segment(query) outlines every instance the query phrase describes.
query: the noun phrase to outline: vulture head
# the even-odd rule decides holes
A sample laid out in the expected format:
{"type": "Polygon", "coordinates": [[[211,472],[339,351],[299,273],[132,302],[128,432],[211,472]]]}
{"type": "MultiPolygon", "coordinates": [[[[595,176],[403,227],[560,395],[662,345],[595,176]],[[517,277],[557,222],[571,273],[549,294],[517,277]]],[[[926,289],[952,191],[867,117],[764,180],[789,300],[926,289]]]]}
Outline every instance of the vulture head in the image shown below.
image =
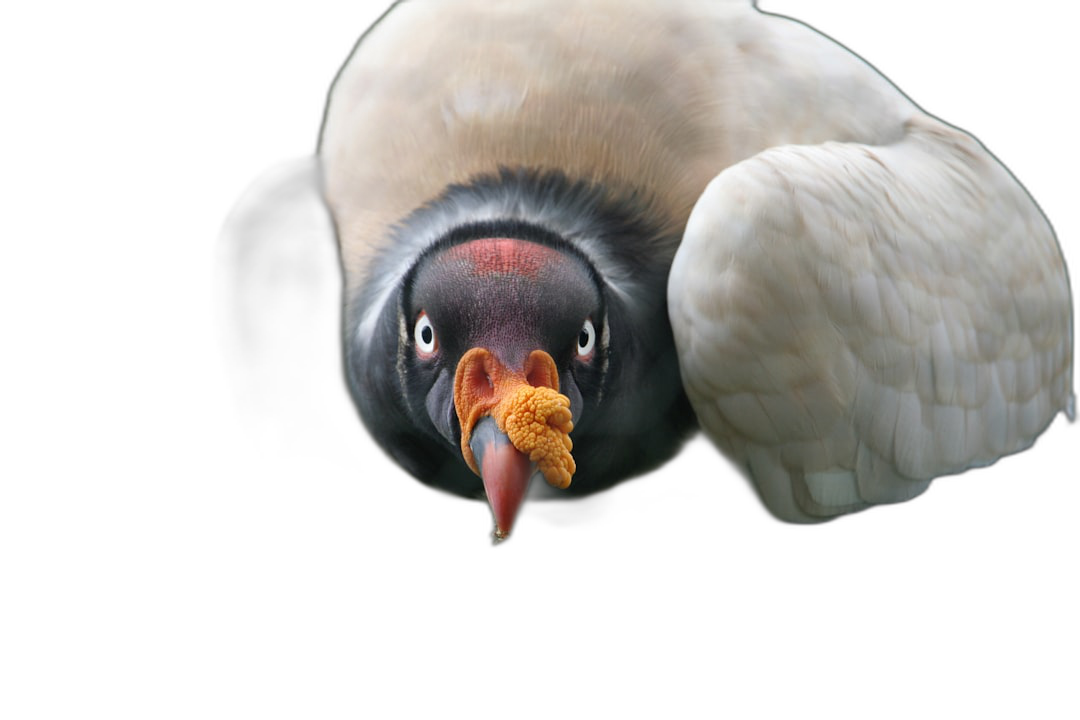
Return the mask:
{"type": "Polygon", "coordinates": [[[395,460],[422,481],[458,494],[487,498],[493,512],[497,540],[509,534],[531,479],[574,495],[594,491],[661,463],[673,454],[693,425],[693,415],[682,388],[665,302],[666,273],[677,241],[644,220],[647,211],[632,199],[613,199],[601,188],[552,173],[507,170],[450,188],[397,224],[394,237],[346,303],[346,364],[351,392],[370,431],[395,460]]]}

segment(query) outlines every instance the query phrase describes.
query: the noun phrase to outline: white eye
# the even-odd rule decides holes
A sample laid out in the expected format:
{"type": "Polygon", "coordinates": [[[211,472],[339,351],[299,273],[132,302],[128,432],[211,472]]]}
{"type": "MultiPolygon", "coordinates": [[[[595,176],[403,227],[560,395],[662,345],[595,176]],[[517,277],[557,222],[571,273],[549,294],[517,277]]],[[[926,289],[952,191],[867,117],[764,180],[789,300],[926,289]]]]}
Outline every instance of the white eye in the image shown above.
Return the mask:
{"type": "Polygon", "coordinates": [[[424,357],[433,355],[438,348],[438,343],[432,323],[425,312],[421,312],[414,329],[414,338],[417,352],[420,356],[424,357]]]}
{"type": "Polygon", "coordinates": [[[577,344],[577,355],[582,358],[587,358],[591,356],[595,347],[596,337],[596,332],[593,323],[587,318],[579,334],[577,344]]]}

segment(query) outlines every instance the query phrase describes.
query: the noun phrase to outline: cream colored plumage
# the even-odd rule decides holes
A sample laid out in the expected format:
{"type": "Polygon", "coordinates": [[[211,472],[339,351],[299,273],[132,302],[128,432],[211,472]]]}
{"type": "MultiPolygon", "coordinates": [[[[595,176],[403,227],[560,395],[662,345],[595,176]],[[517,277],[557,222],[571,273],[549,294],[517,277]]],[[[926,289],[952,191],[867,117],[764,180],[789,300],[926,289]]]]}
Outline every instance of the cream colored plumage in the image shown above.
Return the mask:
{"type": "MultiPolygon", "coordinates": [[[[1028,446],[1060,410],[1072,414],[1072,317],[1065,264],[1049,224],[1018,182],[972,137],[925,114],[866,63],[805,25],[760,13],[743,0],[546,0],[401,2],[362,40],[331,93],[320,149],[326,198],[337,226],[349,296],[368,281],[368,307],[347,305],[345,332],[365,338],[417,252],[447,227],[407,238],[390,230],[449,186],[504,166],[548,169],[601,185],[617,198],[632,194],[650,207],[657,225],[684,238],[672,265],[667,299],[685,387],[705,433],[749,472],[774,514],[802,522],[914,497],[936,476],[984,464],[1028,446]],[[377,278],[367,278],[370,263],[394,238],[402,262],[377,278]],[[468,28],[468,43],[446,28],[468,28]]],[[[634,293],[634,277],[607,277],[615,292],[634,293]]],[[[480,212],[513,216],[520,208],[500,206],[480,212]]],[[[603,273],[603,254],[590,257],[603,273]]],[[[577,238],[588,253],[590,238],[577,238]]]]}

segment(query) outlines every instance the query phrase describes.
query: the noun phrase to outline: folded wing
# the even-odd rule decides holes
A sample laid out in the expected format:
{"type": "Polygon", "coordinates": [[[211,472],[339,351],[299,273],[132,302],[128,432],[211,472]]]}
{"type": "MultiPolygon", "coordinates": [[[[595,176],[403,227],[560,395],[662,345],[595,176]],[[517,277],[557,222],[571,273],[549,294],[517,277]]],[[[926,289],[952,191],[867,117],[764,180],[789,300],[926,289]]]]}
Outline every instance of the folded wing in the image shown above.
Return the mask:
{"type": "Polygon", "coordinates": [[[720,447],[748,470],[770,510],[788,521],[809,521],[912,498],[925,490],[932,478],[987,464],[1030,446],[1060,410],[1072,414],[1072,325],[1070,291],[1064,261],[1050,225],[1019,183],[973,137],[926,116],[916,115],[905,123],[899,141],[880,146],[848,143],[774,147],[726,169],[711,182],[693,211],[669,281],[669,305],[685,386],[704,429],[720,447]]]}

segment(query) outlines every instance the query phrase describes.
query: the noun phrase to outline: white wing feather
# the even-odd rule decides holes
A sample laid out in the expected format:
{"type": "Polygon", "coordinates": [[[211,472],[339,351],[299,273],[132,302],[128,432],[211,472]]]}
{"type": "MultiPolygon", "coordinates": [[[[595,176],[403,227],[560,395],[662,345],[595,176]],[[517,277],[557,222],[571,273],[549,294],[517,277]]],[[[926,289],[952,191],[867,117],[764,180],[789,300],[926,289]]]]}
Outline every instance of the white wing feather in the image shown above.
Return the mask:
{"type": "Polygon", "coordinates": [[[1028,447],[1059,411],[1072,412],[1072,329],[1070,293],[1064,262],[1049,224],[1018,182],[972,137],[928,117],[917,114],[903,125],[902,139],[885,146],[840,143],[772,148],[726,169],[712,181],[693,211],[668,284],[670,310],[685,386],[704,429],[719,446],[747,469],[773,513],[791,521],[809,521],[916,496],[938,475],[956,473],[1028,447]]]}

